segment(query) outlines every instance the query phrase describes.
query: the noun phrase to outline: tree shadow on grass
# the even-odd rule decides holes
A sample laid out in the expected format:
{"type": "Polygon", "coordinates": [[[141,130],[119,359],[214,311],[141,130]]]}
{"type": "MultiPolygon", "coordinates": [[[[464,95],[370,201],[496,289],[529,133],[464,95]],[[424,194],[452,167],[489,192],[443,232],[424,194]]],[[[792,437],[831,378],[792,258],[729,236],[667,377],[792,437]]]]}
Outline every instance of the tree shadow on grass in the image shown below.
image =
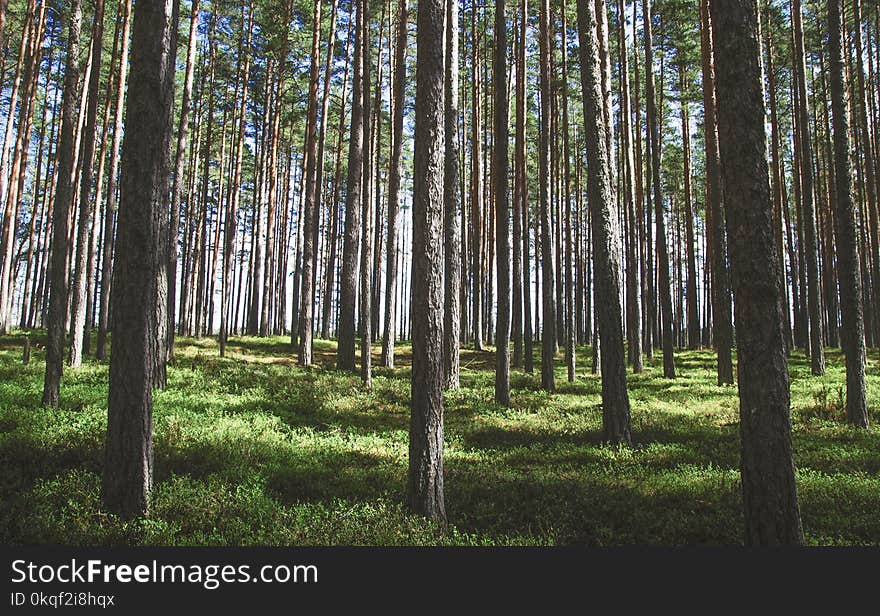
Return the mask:
{"type": "Polygon", "coordinates": [[[315,456],[302,456],[269,472],[266,483],[267,491],[284,504],[299,502],[331,502],[337,499],[352,501],[367,501],[392,495],[402,500],[406,477],[406,466],[390,458],[359,451],[341,451],[315,456]]]}
{"type": "Polygon", "coordinates": [[[663,544],[740,544],[741,512],[740,497],[737,485],[720,477],[685,479],[671,486],[646,476],[629,478],[623,474],[562,472],[555,474],[523,473],[519,476],[496,472],[490,467],[456,460],[449,463],[447,481],[447,508],[450,519],[460,530],[500,535],[525,533],[551,536],[554,542],[565,544],[603,545],[656,543],[663,544]]]}

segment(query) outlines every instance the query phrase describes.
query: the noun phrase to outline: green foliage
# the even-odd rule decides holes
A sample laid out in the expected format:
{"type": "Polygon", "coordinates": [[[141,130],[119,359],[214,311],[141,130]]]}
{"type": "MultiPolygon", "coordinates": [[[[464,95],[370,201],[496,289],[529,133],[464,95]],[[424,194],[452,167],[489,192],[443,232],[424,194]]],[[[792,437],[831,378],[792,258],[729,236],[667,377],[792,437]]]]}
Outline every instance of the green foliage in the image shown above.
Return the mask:
{"type": "MultiPolygon", "coordinates": [[[[372,391],[365,391],[357,375],[333,371],[335,344],[316,340],[316,369],[297,368],[286,339],[231,339],[226,359],[218,358],[214,339],[180,339],[166,390],[156,392],[154,413],[155,483],[151,517],[126,523],[103,510],[100,497],[108,369],[88,359],[81,369],[65,371],[60,409],[39,407],[42,377],[42,336],[37,334],[30,366],[20,364],[21,336],[0,337],[0,538],[5,543],[96,545],[361,545],[736,544],[742,541],[738,413],[736,388],[715,386],[713,353],[707,351],[678,353],[679,379],[663,380],[658,359],[647,363],[645,374],[629,376],[634,446],[617,450],[602,443],[600,380],[581,364],[575,383],[566,383],[561,361],[556,395],[540,391],[534,377],[514,371],[511,409],[493,403],[493,354],[462,350],[462,389],[446,394],[446,499],[451,527],[444,531],[406,511],[404,495],[408,456],[409,347],[398,346],[396,370],[377,369],[372,391]]],[[[805,533],[810,544],[877,544],[880,531],[880,429],[855,430],[842,423],[843,359],[829,350],[827,375],[811,378],[807,359],[797,354],[791,359],[793,436],[805,533]]],[[[868,364],[868,399],[875,424],[880,384],[875,361],[868,364]]],[[[579,348],[578,357],[589,357],[589,348],[579,348]]]]}

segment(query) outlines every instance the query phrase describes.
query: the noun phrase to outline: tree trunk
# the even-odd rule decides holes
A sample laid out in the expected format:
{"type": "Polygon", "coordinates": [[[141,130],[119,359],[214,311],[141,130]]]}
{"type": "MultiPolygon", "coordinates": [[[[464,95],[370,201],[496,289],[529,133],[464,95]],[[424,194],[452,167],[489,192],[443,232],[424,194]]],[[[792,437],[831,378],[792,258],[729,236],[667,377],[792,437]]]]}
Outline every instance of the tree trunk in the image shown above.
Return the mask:
{"type": "Polygon", "coordinates": [[[799,122],[797,135],[800,147],[801,165],[801,192],[807,276],[807,290],[809,313],[811,369],[813,375],[822,375],[825,371],[823,328],[819,287],[819,271],[816,233],[812,142],[811,144],[808,103],[806,95],[806,80],[804,38],[801,13],[801,0],[793,0],[791,12],[795,43],[794,56],[794,70],[798,93],[798,104],[796,108],[799,122]]]}
{"type": "Polygon", "coordinates": [[[178,7],[177,0],[158,2],[139,2],[135,5],[132,36],[131,80],[126,103],[127,123],[121,165],[121,189],[116,264],[114,271],[114,346],[109,375],[108,422],[103,483],[103,501],[108,510],[127,519],[148,514],[153,477],[152,418],[153,356],[158,349],[157,297],[158,277],[165,274],[158,261],[164,260],[159,237],[167,215],[170,169],[169,153],[173,116],[174,84],[178,7]]]}
{"type": "Polygon", "coordinates": [[[789,381],[783,335],[777,254],[770,197],[761,73],[759,62],[757,8],[755,0],[713,0],[711,10],[716,51],[719,140],[724,184],[727,194],[742,198],[725,200],[738,340],[738,376],[742,446],[741,469],[747,544],[801,544],[803,540],[792,456],[789,410],[789,381]]]}
{"type": "Polygon", "coordinates": [[[698,308],[696,263],[694,231],[694,211],[692,199],[691,174],[691,161],[689,107],[685,93],[686,87],[685,66],[682,62],[679,66],[680,80],[680,87],[682,98],[680,104],[681,112],[684,170],[685,230],[685,246],[687,267],[686,292],[687,345],[690,350],[699,349],[701,341],[698,308]]]}
{"type": "Polygon", "coordinates": [[[623,345],[624,336],[620,301],[619,254],[620,242],[617,217],[612,196],[610,166],[607,133],[611,128],[605,125],[603,107],[602,77],[595,5],[592,0],[578,0],[578,25],[580,48],[580,64],[588,164],[588,198],[591,210],[594,266],[597,292],[604,300],[597,302],[601,346],[603,427],[604,439],[614,444],[630,444],[630,408],[626,385],[626,363],[623,345]]]}
{"type": "Polygon", "coordinates": [[[507,93],[507,37],[505,0],[499,0],[495,3],[494,58],[493,62],[494,124],[494,186],[495,190],[497,271],[496,363],[495,380],[495,402],[503,406],[510,406],[510,351],[509,347],[511,310],[510,301],[510,261],[508,171],[508,127],[509,113],[507,93]]]}
{"type": "Polygon", "coordinates": [[[540,23],[540,70],[541,114],[539,164],[539,192],[541,239],[542,299],[542,388],[551,392],[555,390],[554,370],[553,370],[555,346],[556,310],[554,296],[553,251],[551,239],[550,194],[550,110],[551,88],[550,57],[550,9],[549,0],[541,0],[540,23]]]}
{"type": "Polygon", "coordinates": [[[838,256],[840,303],[842,320],[841,333],[846,363],[846,412],[848,422],[859,428],[868,428],[865,374],[865,348],[861,284],[859,274],[858,251],[850,169],[849,121],[846,102],[846,88],[844,76],[843,55],[844,28],[842,23],[843,5],[842,0],[829,0],[827,4],[830,59],[830,86],[834,149],[834,170],[837,208],[836,225],[838,256]]]}
{"type": "Polygon", "coordinates": [[[75,189],[73,182],[75,149],[75,127],[77,116],[77,87],[80,69],[78,51],[82,17],[82,0],[72,0],[69,16],[67,50],[62,109],[62,124],[58,147],[58,177],[54,201],[53,232],[51,247],[51,284],[48,309],[48,332],[46,348],[46,364],[42,402],[42,406],[57,407],[59,402],[64,350],[68,296],[67,262],[70,209],[75,189]]]}
{"type": "Polygon", "coordinates": [[[640,224],[635,203],[642,190],[635,190],[641,181],[634,176],[639,172],[634,165],[632,117],[629,75],[628,45],[626,41],[625,16],[623,11],[618,13],[619,29],[621,92],[621,109],[624,155],[624,189],[622,195],[622,201],[625,214],[629,221],[629,233],[625,235],[626,265],[627,345],[628,359],[635,374],[643,372],[641,320],[641,311],[639,294],[640,280],[639,240],[638,231],[640,224]]]}
{"type": "MultiPolygon", "coordinates": [[[[241,73],[242,90],[239,101],[239,125],[234,162],[234,167],[225,224],[222,288],[222,298],[220,314],[220,327],[219,338],[220,356],[224,357],[229,331],[229,318],[232,313],[231,302],[234,272],[234,249],[236,241],[236,231],[241,191],[244,142],[246,138],[246,123],[251,55],[250,50],[254,14],[252,1],[250,2],[242,52],[244,57],[241,73]]],[[[191,24],[191,36],[194,28],[191,24]]],[[[169,302],[171,308],[174,304],[169,302]]]]}
{"type": "Polygon", "coordinates": [[[521,0],[520,14],[521,13],[517,64],[516,151],[516,163],[517,167],[515,193],[515,207],[521,211],[522,227],[521,237],[517,236],[514,240],[522,242],[523,348],[524,360],[523,364],[525,373],[530,374],[534,372],[533,359],[533,339],[531,285],[531,269],[530,244],[531,228],[528,199],[528,182],[526,162],[526,130],[528,117],[526,113],[526,37],[528,22],[528,11],[527,0],[521,0]]]}
{"type": "Polygon", "coordinates": [[[707,214],[710,239],[712,304],[713,337],[717,358],[717,385],[733,384],[732,343],[731,299],[727,258],[727,247],[724,217],[724,197],[721,179],[720,153],[718,143],[718,132],[716,112],[717,105],[714,58],[714,45],[709,0],[701,0],[701,13],[702,84],[703,88],[707,193],[707,214]]]}
{"type": "Polygon", "coordinates": [[[445,239],[444,244],[444,384],[447,389],[457,389],[459,385],[459,351],[461,328],[460,324],[462,305],[460,294],[462,276],[461,272],[462,242],[459,221],[461,210],[458,128],[459,104],[458,88],[459,76],[459,41],[458,34],[459,0],[446,0],[446,37],[444,99],[445,107],[444,220],[445,239]]]}
{"type": "Polygon", "coordinates": [[[313,265],[316,251],[315,238],[318,214],[316,201],[319,188],[317,184],[317,127],[319,71],[319,54],[321,11],[321,0],[316,0],[314,4],[310,75],[307,109],[307,122],[305,151],[306,161],[305,195],[305,212],[303,230],[302,271],[300,301],[300,334],[299,365],[311,367],[312,363],[314,297],[314,270],[313,265]]]}
{"type": "Polygon", "coordinates": [[[363,57],[363,138],[365,153],[362,170],[361,199],[362,212],[361,216],[362,230],[361,237],[359,307],[359,321],[361,337],[361,377],[368,389],[372,386],[371,347],[372,337],[372,318],[371,313],[372,303],[371,268],[373,261],[373,206],[371,130],[371,37],[369,0],[364,0],[362,20],[363,36],[361,40],[363,57]]]}
{"type": "Polygon", "coordinates": [[[88,85],[88,105],[82,145],[82,165],[80,181],[79,215],[73,281],[69,355],[68,365],[75,368],[82,364],[83,338],[88,335],[86,320],[87,286],[87,262],[89,250],[89,231],[92,225],[92,218],[95,214],[91,197],[97,128],[98,92],[100,83],[104,10],[104,0],[96,0],[91,44],[92,68],[88,85]]]}
{"type": "Polygon", "coordinates": [[[443,256],[444,96],[444,0],[420,0],[418,7],[415,142],[413,209],[413,312],[413,354],[409,456],[408,500],[410,510],[445,526],[446,520],[443,483],[443,372],[442,355],[443,333],[443,284],[440,265],[443,256]]]}
{"type": "MultiPolygon", "coordinates": [[[[120,148],[122,139],[124,105],[128,64],[129,36],[131,24],[132,0],[124,0],[123,20],[121,31],[121,47],[119,69],[114,105],[114,130],[110,156],[110,163],[104,219],[104,241],[103,245],[100,300],[98,312],[98,329],[95,356],[99,361],[104,361],[106,357],[113,256],[115,219],[117,198],[116,194],[120,148]]],[[[173,316],[175,305],[171,304],[169,314],[173,316]]],[[[169,344],[174,343],[171,337],[169,344]]]]}
{"type": "MultiPolygon", "coordinates": [[[[363,132],[363,81],[362,76],[364,61],[362,39],[364,35],[361,24],[357,23],[353,63],[354,67],[352,101],[351,135],[349,140],[347,185],[346,192],[345,230],[343,242],[343,259],[340,280],[340,312],[338,330],[337,367],[342,370],[354,371],[356,367],[355,350],[355,305],[356,301],[360,227],[361,221],[360,211],[364,137],[363,132]]],[[[363,0],[357,3],[357,12],[361,11],[363,0]]]]}
{"type": "Polygon", "coordinates": [[[647,112],[646,116],[651,150],[651,175],[653,190],[653,208],[656,220],[656,240],[658,263],[658,284],[660,293],[661,327],[663,354],[663,368],[664,378],[675,378],[675,369],[673,347],[671,287],[669,260],[666,237],[665,210],[661,189],[660,165],[661,153],[661,130],[655,93],[653,61],[652,21],[650,0],[643,0],[643,14],[645,33],[645,58],[646,70],[645,91],[647,112]]]}
{"type": "Polygon", "coordinates": [[[471,10],[472,118],[471,165],[472,169],[471,186],[471,273],[473,290],[472,295],[472,324],[475,350],[483,351],[483,233],[483,222],[482,218],[483,206],[482,132],[481,123],[481,89],[479,41],[477,26],[477,4],[472,3],[471,10]]]}

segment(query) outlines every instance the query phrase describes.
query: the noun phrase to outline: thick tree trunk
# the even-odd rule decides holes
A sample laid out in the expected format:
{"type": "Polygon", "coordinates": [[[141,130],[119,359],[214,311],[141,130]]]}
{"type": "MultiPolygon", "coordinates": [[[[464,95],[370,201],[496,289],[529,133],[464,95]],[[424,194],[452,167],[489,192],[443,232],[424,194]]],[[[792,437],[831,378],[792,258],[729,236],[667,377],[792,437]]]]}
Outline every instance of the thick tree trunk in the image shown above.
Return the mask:
{"type": "Polygon", "coordinates": [[[410,510],[445,526],[446,520],[443,481],[443,366],[442,362],[443,328],[443,283],[440,265],[443,255],[444,98],[444,0],[420,0],[418,7],[415,142],[413,209],[413,312],[413,354],[409,456],[408,500],[410,510]]]}
{"type": "Polygon", "coordinates": [[[121,163],[121,189],[116,264],[114,271],[114,343],[109,375],[108,422],[103,483],[103,501],[108,510],[126,519],[148,514],[153,477],[152,417],[153,356],[158,348],[157,297],[158,277],[162,271],[159,261],[167,257],[162,253],[159,235],[167,215],[170,169],[169,155],[173,113],[178,4],[176,0],[137,2],[134,8],[131,67],[132,77],[126,104],[126,134],[121,163]]]}
{"type": "Polygon", "coordinates": [[[789,381],[783,335],[777,254],[769,189],[769,178],[758,40],[756,0],[713,0],[711,8],[716,52],[719,138],[724,184],[727,194],[742,198],[725,200],[738,340],[738,375],[742,447],[741,466],[745,519],[745,538],[747,544],[800,544],[803,540],[792,455],[789,409],[789,381]]]}

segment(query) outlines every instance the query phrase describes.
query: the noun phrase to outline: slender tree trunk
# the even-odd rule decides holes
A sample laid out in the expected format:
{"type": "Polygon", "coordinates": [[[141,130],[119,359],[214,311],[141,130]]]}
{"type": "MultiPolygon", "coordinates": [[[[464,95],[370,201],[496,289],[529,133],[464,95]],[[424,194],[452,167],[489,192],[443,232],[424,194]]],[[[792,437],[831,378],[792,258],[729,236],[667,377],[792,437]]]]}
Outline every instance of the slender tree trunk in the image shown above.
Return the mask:
{"type": "MultiPolygon", "coordinates": [[[[336,149],[336,159],[333,186],[332,222],[330,254],[326,271],[325,293],[323,308],[322,331],[322,338],[329,339],[331,332],[330,325],[335,294],[334,284],[336,279],[338,245],[339,241],[339,205],[341,200],[342,188],[341,174],[342,170],[342,154],[343,138],[346,124],[345,101],[348,84],[348,79],[351,62],[349,55],[354,29],[354,20],[350,19],[346,38],[345,67],[343,79],[339,120],[336,149]]],[[[334,329],[339,327],[334,317],[334,329]]],[[[293,326],[292,331],[297,329],[293,326]]]]}
{"type": "Polygon", "coordinates": [[[458,88],[459,76],[459,0],[446,0],[446,35],[444,101],[445,106],[444,221],[444,274],[444,384],[447,389],[456,389],[459,385],[459,352],[461,329],[461,314],[463,303],[461,299],[462,275],[461,271],[462,241],[459,217],[462,212],[459,160],[460,154],[458,136],[459,104],[458,88]]]}
{"type": "Polygon", "coordinates": [[[830,86],[834,149],[834,169],[837,208],[836,225],[838,257],[840,301],[842,321],[841,333],[846,362],[846,410],[848,422],[860,428],[868,428],[865,375],[865,348],[861,284],[860,280],[856,228],[856,219],[853,205],[850,163],[849,120],[846,102],[846,87],[844,77],[843,54],[844,29],[842,21],[843,0],[829,0],[827,4],[830,59],[830,86]]]}
{"type": "Polygon", "coordinates": [[[57,407],[59,402],[64,350],[68,296],[67,264],[69,225],[69,215],[75,187],[73,180],[74,172],[76,107],[77,103],[77,88],[80,67],[78,49],[81,30],[82,12],[81,0],[72,0],[69,14],[67,52],[62,109],[62,123],[58,148],[58,178],[54,200],[53,231],[51,246],[51,283],[48,312],[48,334],[46,348],[46,364],[42,402],[42,406],[57,407]]]}
{"type": "Polygon", "coordinates": [[[317,225],[316,196],[319,189],[317,182],[317,122],[318,104],[320,27],[321,17],[321,0],[316,0],[314,4],[310,75],[307,111],[306,147],[305,213],[303,231],[302,274],[301,283],[300,334],[299,365],[304,366],[312,365],[314,295],[314,273],[313,264],[316,250],[315,235],[317,225]]]}
{"type": "Polygon", "coordinates": [[[522,268],[523,278],[522,282],[523,306],[523,335],[524,371],[528,374],[534,373],[533,344],[530,241],[531,231],[528,198],[528,183],[526,163],[526,133],[528,117],[526,113],[526,37],[528,22],[528,9],[527,0],[521,0],[520,13],[521,13],[517,64],[516,151],[517,168],[515,194],[515,207],[520,210],[522,221],[522,235],[516,239],[522,241],[522,268]]]}
{"type": "Polygon", "coordinates": [[[361,339],[361,377],[368,389],[372,386],[371,345],[372,341],[371,292],[371,268],[373,260],[373,247],[372,243],[373,227],[373,202],[371,135],[371,88],[370,13],[369,0],[364,0],[362,19],[363,36],[361,42],[363,49],[363,125],[365,154],[363,163],[361,184],[362,212],[361,217],[362,227],[361,242],[359,315],[361,339]]]}
{"type": "Polygon", "coordinates": [[[688,101],[684,98],[686,89],[685,66],[679,63],[680,79],[680,89],[682,93],[681,114],[684,168],[685,228],[685,246],[687,266],[686,293],[687,344],[689,349],[699,349],[701,341],[698,308],[696,263],[694,229],[694,214],[692,198],[691,175],[691,160],[689,108],[688,101]]]}
{"type": "Polygon", "coordinates": [[[580,46],[580,64],[588,164],[588,194],[592,217],[593,250],[597,289],[603,300],[598,302],[599,334],[601,339],[603,430],[605,439],[613,444],[630,443],[631,439],[629,399],[626,388],[626,364],[623,342],[624,337],[620,299],[619,237],[618,222],[611,190],[611,176],[607,134],[612,128],[606,125],[603,112],[602,75],[597,34],[595,6],[592,0],[578,0],[578,26],[580,46]]]}
{"type": "MultiPolygon", "coordinates": [[[[354,371],[356,367],[355,350],[355,311],[359,249],[361,190],[364,139],[363,130],[363,81],[362,76],[364,61],[362,39],[364,35],[361,21],[357,21],[356,35],[354,47],[351,133],[349,141],[347,186],[346,195],[345,229],[343,243],[343,259],[340,280],[340,312],[338,330],[337,367],[342,370],[354,371]]],[[[364,0],[357,3],[357,12],[361,11],[364,0]]]]}
{"type": "Polygon", "coordinates": [[[640,280],[639,239],[637,229],[640,225],[636,207],[636,193],[642,192],[635,190],[640,181],[635,178],[637,171],[634,165],[632,135],[633,137],[629,71],[629,54],[625,28],[625,2],[621,2],[623,9],[618,15],[619,22],[620,68],[620,75],[622,98],[621,109],[624,155],[624,189],[622,195],[623,207],[630,224],[630,231],[625,235],[626,265],[626,304],[628,357],[634,373],[641,373],[643,369],[641,338],[641,311],[639,293],[640,280]]]}
{"type": "MultiPolygon", "coordinates": [[[[525,101],[520,101],[520,86],[523,79],[521,74],[522,68],[520,61],[521,56],[519,34],[522,28],[521,24],[514,32],[514,43],[516,71],[515,94],[516,98],[515,109],[516,116],[514,154],[514,175],[512,228],[513,246],[512,256],[513,278],[512,284],[513,294],[512,319],[512,331],[513,347],[512,366],[518,368],[523,365],[523,316],[524,312],[523,291],[523,269],[522,244],[520,239],[522,235],[522,213],[521,209],[522,191],[520,175],[520,148],[524,138],[520,123],[523,119],[525,101]]],[[[524,15],[520,14],[516,23],[524,19],[524,15]]]]}
{"type": "Polygon", "coordinates": [[[736,316],[738,348],[738,376],[742,446],[741,467],[745,520],[745,538],[747,544],[801,544],[803,540],[792,455],[789,409],[789,380],[783,336],[777,254],[770,197],[757,19],[756,0],[713,0],[711,7],[713,31],[716,48],[719,138],[724,185],[728,195],[737,195],[743,198],[725,200],[736,316]]]}
{"type": "Polygon", "coordinates": [[[647,123],[650,141],[653,194],[653,208],[656,219],[656,239],[658,262],[658,284],[660,293],[661,329],[663,352],[663,366],[664,378],[675,378],[675,369],[673,347],[671,287],[669,260],[666,236],[665,209],[661,189],[660,163],[661,153],[661,130],[656,100],[653,67],[652,21],[650,0],[643,0],[643,9],[645,36],[645,57],[646,71],[645,90],[647,113],[647,123]]]}
{"type": "Polygon", "coordinates": [[[792,0],[791,12],[795,43],[794,56],[794,70],[798,93],[798,138],[800,146],[801,166],[801,191],[807,277],[807,289],[809,312],[811,370],[814,375],[822,375],[825,371],[823,328],[819,288],[819,268],[818,261],[815,216],[813,154],[810,133],[808,104],[806,94],[806,80],[804,38],[801,13],[801,0],[792,0]]]}
{"type": "Polygon", "coordinates": [[[573,275],[572,222],[572,202],[570,188],[571,180],[568,100],[569,100],[568,85],[567,32],[567,12],[565,0],[562,2],[562,39],[561,44],[562,66],[562,83],[561,94],[562,116],[562,137],[564,212],[564,274],[563,282],[565,290],[564,296],[566,317],[564,323],[567,375],[568,382],[574,382],[576,365],[575,350],[574,288],[573,275]]]}
{"type": "Polygon", "coordinates": [[[509,113],[507,93],[507,33],[505,0],[499,0],[495,3],[494,58],[493,64],[494,122],[494,180],[496,217],[497,293],[495,397],[495,402],[503,406],[510,406],[510,351],[509,347],[510,329],[510,264],[508,164],[508,128],[509,113]]]}
{"type": "MultiPolygon", "coordinates": [[[[252,1],[249,5],[247,24],[245,28],[244,41],[241,52],[245,55],[240,77],[242,84],[238,112],[239,126],[236,141],[231,191],[228,197],[229,201],[226,214],[223,257],[222,298],[220,317],[219,345],[221,357],[225,356],[229,330],[229,318],[232,313],[231,299],[232,293],[234,246],[235,248],[237,222],[241,191],[244,142],[246,138],[246,125],[251,55],[250,51],[254,12],[252,1]]],[[[169,306],[173,308],[173,303],[169,302],[169,306]]],[[[191,36],[194,29],[191,25],[191,36]]]]}
{"type": "Polygon", "coordinates": [[[541,0],[539,43],[540,51],[541,122],[540,133],[539,172],[539,191],[541,238],[542,294],[542,387],[549,392],[555,391],[554,366],[556,311],[553,286],[553,251],[551,239],[550,194],[550,108],[551,90],[550,53],[550,9],[549,0],[541,0]]]}
{"type": "Polygon", "coordinates": [[[395,319],[396,309],[394,300],[397,282],[397,256],[394,251],[397,244],[398,218],[400,206],[403,146],[403,127],[405,100],[407,38],[408,32],[408,0],[400,0],[398,8],[397,33],[394,56],[394,64],[392,106],[392,127],[391,160],[389,171],[388,208],[388,247],[386,255],[385,309],[381,361],[386,368],[394,368],[395,319]]]}
{"type": "Polygon", "coordinates": [[[710,8],[710,0],[701,0],[701,28],[702,74],[705,136],[707,211],[711,241],[711,272],[713,337],[717,358],[717,385],[733,384],[732,345],[732,332],[730,287],[727,260],[727,238],[724,219],[724,197],[721,179],[720,151],[718,144],[718,124],[716,116],[717,103],[715,79],[714,46],[710,8]]]}
{"type": "Polygon", "coordinates": [[[87,261],[89,250],[89,232],[92,218],[95,214],[91,197],[97,128],[98,92],[100,83],[104,10],[104,0],[97,0],[95,6],[91,48],[92,58],[92,68],[88,85],[88,102],[82,153],[82,166],[80,179],[79,218],[77,228],[76,255],[74,265],[69,353],[68,365],[75,368],[82,364],[83,340],[87,333],[85,320],[87,297],[87,261]]]}
{"type": "Polygon", "coordinates": [[[471,186],[471,248],[472,308],[472,321],[474,349],[478,351],[483,351],[483,239],[482,234],[483,226],[482,213],[483,209],[482,144],[481,90],[479,40],[477,25],[477,5],[472,3],[471,10],[472,118],[471,165],[472,169],[471,186]]]}

